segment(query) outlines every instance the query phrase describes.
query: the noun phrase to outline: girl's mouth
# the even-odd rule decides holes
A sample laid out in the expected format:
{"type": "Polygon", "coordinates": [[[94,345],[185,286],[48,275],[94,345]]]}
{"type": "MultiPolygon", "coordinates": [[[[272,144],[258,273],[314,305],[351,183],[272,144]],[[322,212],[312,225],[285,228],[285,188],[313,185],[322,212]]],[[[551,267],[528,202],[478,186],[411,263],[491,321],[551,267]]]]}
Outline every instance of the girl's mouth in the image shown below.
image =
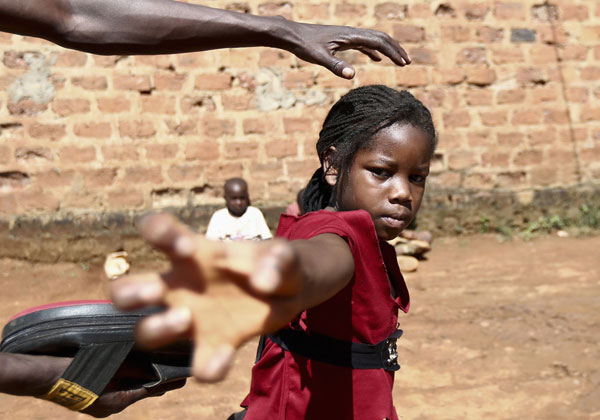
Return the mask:
{"type": "Polygon", "coordinates": [[[406,222],[405,220],[392,217],[388,216],[384,216],[380,218],[385,224],[393,228],[398,229],[405,228],[406,226],[406,222]]]}

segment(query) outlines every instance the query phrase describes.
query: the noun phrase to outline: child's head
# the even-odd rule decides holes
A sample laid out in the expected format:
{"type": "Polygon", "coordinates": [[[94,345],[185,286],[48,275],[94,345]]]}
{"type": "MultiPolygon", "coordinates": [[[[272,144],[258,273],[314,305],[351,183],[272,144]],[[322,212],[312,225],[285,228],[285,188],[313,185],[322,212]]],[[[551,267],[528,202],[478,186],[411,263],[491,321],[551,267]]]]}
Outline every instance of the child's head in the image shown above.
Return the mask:
{"type": "Polygon", "coordinates": [[[413,220],[420,205],[431,158],[434,152],[437,139],[430,112],[423,104],[406,91],[399,91],[380,85],[372,85],[351,90],[334,105],[325,120],[317,145],[317,151],[321,164],[307,185],[302,198],[304,211],[309,212],[332,206],[341,211],[362,209],[369,212],[374,222],[379,238],[388,240],[398,235],[413,220]]]}
{"type": "Polygon", "coordinates": [[[246,211],[250,203],[247,183],[244,179],[238,178],[233,178],[226,181],[224,188],[224,197],[226,202],[226,206],[230,214],[236,217],[241,217],[246,211]]]}

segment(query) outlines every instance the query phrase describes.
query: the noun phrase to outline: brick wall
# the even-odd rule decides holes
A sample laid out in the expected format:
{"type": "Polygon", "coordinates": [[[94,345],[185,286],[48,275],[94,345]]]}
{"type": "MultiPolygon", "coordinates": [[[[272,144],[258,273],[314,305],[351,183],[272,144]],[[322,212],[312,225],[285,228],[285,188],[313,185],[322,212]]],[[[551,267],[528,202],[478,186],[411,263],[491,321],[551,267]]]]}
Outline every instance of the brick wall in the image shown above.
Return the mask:
{"type": "MultiPolygon", "coordinates": [[[[259,48],[159,56],[96,56],[68,50],[37,39],[0,33],[0,219],[13,226],[15,220],[63,220],[78,214],[131,214],[157,208],[187,209],[221,204],[222,184],[227,177],[242,176],[249,180],[253,202],[266,207],[278,207],[292,200],[316,167],[314,148],[321,122],[332,103],[349,88],[373,82],[410,90],[431,108],[441,138],[428,187],[429,208],[453,212],[459,203],[509,196],[512,202],[528,205],[556,190],[597,199],[600,188],[600,2],[591,0],[521,1],[447,1],[351,2],[210,2],[209,6],[241,10],[262,15],[279,15],[303,21],[372,27],[391,33],[409,52],[415,63],[405,68],[394,67],[388,60],[376,65],[355,51],[342,54],[358,69],[354,81],[340,80],[324,69],[303,62],[287,52],[259,48]]],[[[448,222],[438,218],[438,229],[448,222]]]]}

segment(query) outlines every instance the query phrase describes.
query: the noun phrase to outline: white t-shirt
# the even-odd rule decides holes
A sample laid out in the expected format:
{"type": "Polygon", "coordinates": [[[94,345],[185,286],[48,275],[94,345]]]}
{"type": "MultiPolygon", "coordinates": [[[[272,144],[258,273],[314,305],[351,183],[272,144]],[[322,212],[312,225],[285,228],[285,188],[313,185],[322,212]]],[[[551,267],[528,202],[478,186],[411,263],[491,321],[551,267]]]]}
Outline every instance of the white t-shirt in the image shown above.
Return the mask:
{"type": "Polygon", "coordinates": [[[206,234],[206,238],[214,240],[224,240],[228,239],[232,240],[253,239],[270,239],[272,236],[261,211],[257,207],[249,206],[245,212],[241,217],[236,217],[230,214],[227,208],[217,210],[211,217],[206,234]]]}

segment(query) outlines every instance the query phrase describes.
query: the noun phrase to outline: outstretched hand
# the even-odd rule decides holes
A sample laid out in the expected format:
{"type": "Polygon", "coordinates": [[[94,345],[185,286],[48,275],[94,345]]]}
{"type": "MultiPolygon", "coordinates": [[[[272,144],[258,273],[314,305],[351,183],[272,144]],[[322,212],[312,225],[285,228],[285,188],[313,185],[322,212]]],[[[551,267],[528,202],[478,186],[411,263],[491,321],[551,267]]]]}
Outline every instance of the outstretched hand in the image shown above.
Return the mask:
{"type": "Polygon", "coordinates": [[[338,76],[351,80],[355,74],[355,70],[350,64],[335,56],[336,52],[353,49],[360,51],[375,61],[381,61],[380,53],[391,59],[395,64],[402,66],[410,64],[411,60],[407,53],[395,40],[385,33],[376,30],[355,28],[346,26],[319,25],[300,23],[289,21],[300,41],[288,50],[305,61],[324,66],[338,76]]]}
{"type": "Polygon", "coordinates": [[[192,372],[197,379],[204,381],[216,381],[224,377],[232,361],[235,350],[251,337],[277,330],[290,321],[301,309],[299,296],[301,280],[293,248],[285,241],[274,240],[262,243],[252,242],[215,242],[193,233],[173,217],[165,214],[156,214],[145,217],[140,223],[141,235],[152,245],[166,254],[171,262],[171,271],[162,274],[152,273],[124,277],[111,284],[111,294],[115,305],[122,309],[132,309],[147,305],[163,304],[169,306],[166,311],[146,318],[138,325],[137,338],[140,343],[149,347],[157,347],[184,337],[192,338],[195,344],[192,372]]]}

